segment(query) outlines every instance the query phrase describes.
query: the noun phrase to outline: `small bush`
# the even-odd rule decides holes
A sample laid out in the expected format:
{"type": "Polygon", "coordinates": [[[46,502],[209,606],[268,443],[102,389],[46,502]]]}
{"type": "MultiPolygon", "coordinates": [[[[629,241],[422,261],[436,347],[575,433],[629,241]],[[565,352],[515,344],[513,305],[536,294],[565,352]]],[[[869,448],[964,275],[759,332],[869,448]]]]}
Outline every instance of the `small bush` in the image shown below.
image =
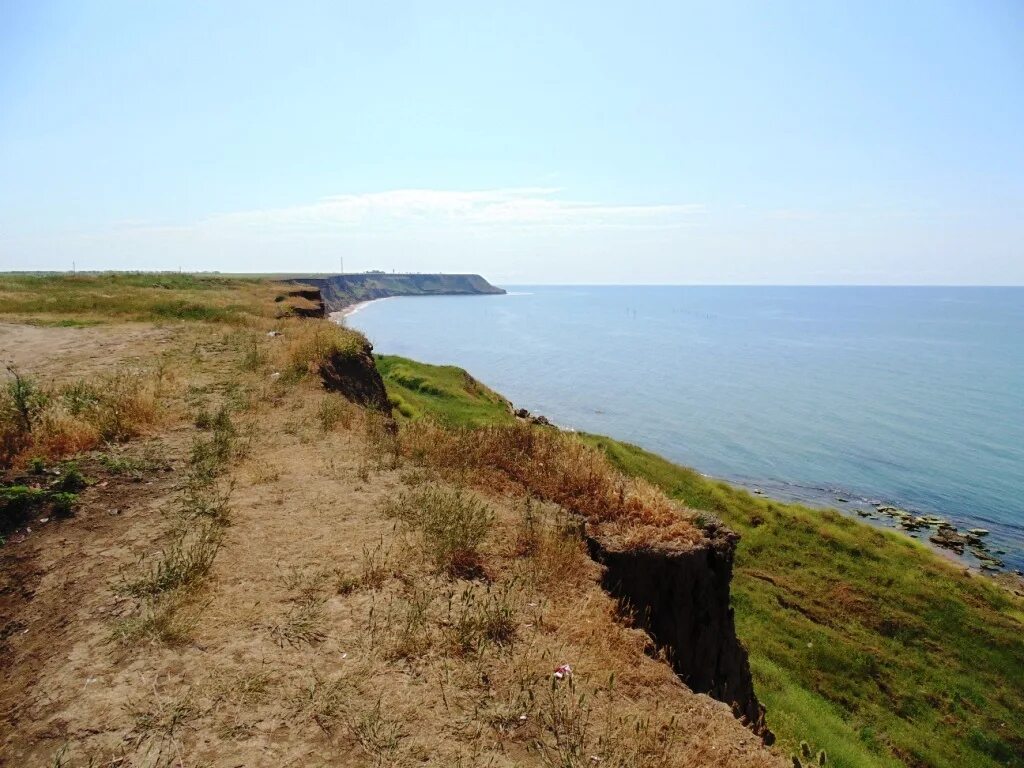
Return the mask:
{"type": "Polygon", "coordinates": [[[46,393],[41,391],[36,381],[29,377],[21,374],[14,366],[8,365],[7,370],[12,379],[7,382],[5,404],[18,430],[26,434],[31,432],[34,423],[40,412],[46,405],[49,399],[46,393]]]}
{"type": "Polygon", "coordinates": [[[399,519],[421,532],[425,553],[438,570],[457,577],[471,578],[482,574],[482,561],[480,548],[493,522],[493,514],[488,506],[476,497],[461,490],[450,491],[434,487],[425,488],[404,492],[386,501],[384,507],[385,514],[399,519]]]}
{"type": "Polygon", "coordinates": [[[102,401],[99,389],[92,383],[81,379],[63,388],[60,394],[60,398],[63,405],[72,416],[80,416],[98,408],[102,401]]]}
{"type": "Polygon", "coordinates": [[[48,508],[51,514],[58,516],[66,516],[72,514],[78,496],[73,493],[50,489],[41,489],[18,485],[0,487],[0,531],[16,528],[31,515],[44,514],[48,508]]]}
{"type": "Polygon", "coordinates": [[[53,490],[64,491],[74,493],[81,491],[87,486],[87,482],[75,463],[70,463],[65,466],[64,473],[53,486],[53,490]]]}
{"type": "Polygon", "coordinates": [[[347,573],[340,573],[335,582],[335,587],[338,594],[343,595],[349,595],[356,591],[361,586],[361,580],[357,577],[347,573]]]}
{"type": "Polygon", "coordinates": [[[0,487],[0,529],[15,527],[30,513],[45,503],[50,495],[44,490],[20,485],[0,487]]]}
{"type": "Polygon", "coordinates": [[[21,459],[30,451],[39,459],[63,457],[92,448],[103,442],[120,442],[139,435],[145,427],[157,422],[159,414],[156,391],[150,378],[137,373],[121,371],[89,381],[82,380],[59,388],[44,388],[11,369],[13,378],[0,393],[0,466],[7,466],[21,459]]]}
{"type": "Polygon", "coordinates": [[[55,515],[62,516],[68,516],[72,514],[77,500],[76,494],[67,492],[58,492],[50,495],[51,507],[55,515]]]}
{"type": "Polygon", "coordinates": [[[198,411],[194,419],[194,424],[198,429],[205,430],[209,430],[212,426],[213,418],[209,412],[204,408],[198,411]]]}

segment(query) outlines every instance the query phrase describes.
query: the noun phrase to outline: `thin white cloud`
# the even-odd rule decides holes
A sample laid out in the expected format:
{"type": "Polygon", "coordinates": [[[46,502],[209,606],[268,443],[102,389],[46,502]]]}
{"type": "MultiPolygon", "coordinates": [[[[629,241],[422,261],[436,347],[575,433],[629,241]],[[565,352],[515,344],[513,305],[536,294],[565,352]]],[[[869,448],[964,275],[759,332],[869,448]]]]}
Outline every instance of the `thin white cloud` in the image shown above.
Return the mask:
{"type": "Polygon", "coordinates": [[[523,227],[557,227],[586,228],[619,227],[650,227],[657,228],[685,226],[703,211],[703,206],[692,204],[621,205],[565,200],[558,197],[559,190],[552,188],[509,188],[505,189],[458,191],[427,189],[403,189],[380,192],[332,196],[309,204],[217,214],[194,223],[168,227],[132,227],[132,231],[188,231],[225,235],[252,231],[308,234],[386,230],[391,232],[427,229],[501,229],[523,227]]]}

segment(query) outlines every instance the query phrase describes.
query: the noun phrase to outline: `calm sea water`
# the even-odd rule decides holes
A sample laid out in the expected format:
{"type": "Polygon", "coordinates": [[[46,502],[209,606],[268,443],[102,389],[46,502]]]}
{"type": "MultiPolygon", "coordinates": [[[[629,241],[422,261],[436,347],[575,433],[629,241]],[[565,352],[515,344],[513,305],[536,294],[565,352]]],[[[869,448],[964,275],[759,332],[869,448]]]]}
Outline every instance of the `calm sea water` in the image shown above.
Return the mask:
{"type": "Polygon", "coordinates": [[[1007,550],[1006,564],[1024,569],[1024,288],[545,287],[509,287],[507,296],[403,298],[374,302],[351,316],[347,323],[366,332],[378,352],[461,366],[514,402],[561,425],[628,440],[705,473],[764,490],[768,495],[851,509],[879,500],[923,513],[941,514],[959,526],[991,529],[990,547],[1007,550]]]}

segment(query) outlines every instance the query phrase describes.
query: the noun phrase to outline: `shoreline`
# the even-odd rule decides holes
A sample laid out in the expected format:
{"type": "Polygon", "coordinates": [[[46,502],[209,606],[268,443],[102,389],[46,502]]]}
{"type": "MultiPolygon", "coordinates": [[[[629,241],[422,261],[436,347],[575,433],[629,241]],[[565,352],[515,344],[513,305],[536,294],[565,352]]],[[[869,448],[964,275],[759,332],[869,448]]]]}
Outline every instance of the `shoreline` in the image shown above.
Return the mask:
{"type": "Polygon", "coordinates": [[[780,503],[801,505],[816,510],[831,510],[874,529],[896,532],[921,544],[944,559],[979,574],[992,577],[1006,574],[1024,578],[1024,564],[1016,553],[1006,550],[997,542],[986,542],[987,533],[979,537],[970,535],[971,523],[948,515],[924,510],[900,500],[871,498],[858,493],[844,493],[841,489],[813,487],[781,481],[754,482],[749,479],[736,477],[722,477],[700,473],[706,478],[742,489],[758,497],[780,503]],[[961,538],[958,545],[944,545],[931,540],[933,536],[950,540],[947,531],[961,538]]]}
{"type": "Polygon", "coordinates": [[[328,317],[330,321],[340,325],[345,318],[355,314],[370,304],[386,300],[393,297],[382,297],[358,302],[348,305],[339,310],[328,313],[328,317]]]}

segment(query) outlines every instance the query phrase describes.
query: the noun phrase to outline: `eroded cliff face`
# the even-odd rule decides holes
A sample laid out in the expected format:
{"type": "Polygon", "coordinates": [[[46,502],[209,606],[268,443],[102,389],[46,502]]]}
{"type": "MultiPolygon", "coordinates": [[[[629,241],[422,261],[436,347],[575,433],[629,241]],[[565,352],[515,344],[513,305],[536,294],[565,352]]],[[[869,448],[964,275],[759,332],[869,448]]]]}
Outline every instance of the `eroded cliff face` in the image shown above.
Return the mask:
{"type": "Polygon", "coordinates": [[[358,352],[336,353],[326,360],[320,369],[320,375],[325,389],[340,393],[350,401],[362,406],[368,407],[390,416],[392,411],[382,379],[376,367],[372,352],[372,345],[367,342],[358,352]]]}
{"type": "Polygon", "coordinates": [[[664,649],[678,675],[693,691],[706,694],[731,706],[735,715],[770,745],[775,739],[765,723],[765,710],[755,695],[746,650],[736,635],[733,611],[730,604],[730,586],[737,535],[722,527],[712,527],[704,544],[686,551],[646,550],[618,550],[591,537],[587,541],[593,558],[607,567],[602,582],[609,593],[625,602],[633,612],[639,625],[645,629],[659,648],[664,649]]]}

